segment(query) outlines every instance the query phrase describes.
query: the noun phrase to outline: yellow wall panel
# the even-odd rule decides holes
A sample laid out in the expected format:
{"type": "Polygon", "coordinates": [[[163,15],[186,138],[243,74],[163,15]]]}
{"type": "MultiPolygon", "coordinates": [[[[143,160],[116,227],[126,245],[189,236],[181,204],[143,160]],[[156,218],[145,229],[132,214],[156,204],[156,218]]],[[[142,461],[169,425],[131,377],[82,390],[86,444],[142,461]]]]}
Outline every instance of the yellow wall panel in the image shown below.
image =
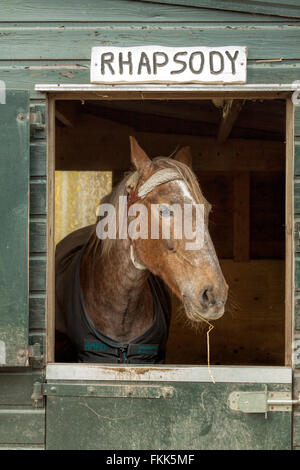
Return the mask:
{"type": "Polygon", "coordinates": [[[111,192],[112,186],[112,172],[90,171],[55,171],[55,242],[56,244],[69,233],[87,225],[95,223],[96,219],[96,208],[100,200],[107,194],[111,192]]]}

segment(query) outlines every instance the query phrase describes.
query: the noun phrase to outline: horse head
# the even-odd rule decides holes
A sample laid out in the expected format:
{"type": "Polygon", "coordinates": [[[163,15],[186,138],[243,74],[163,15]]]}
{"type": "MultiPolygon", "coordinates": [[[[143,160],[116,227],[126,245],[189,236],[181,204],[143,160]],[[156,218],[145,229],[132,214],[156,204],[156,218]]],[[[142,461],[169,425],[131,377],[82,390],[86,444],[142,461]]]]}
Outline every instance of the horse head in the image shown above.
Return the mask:
{"type": "Polygon", "coordinates": [[[183,148],[177,152],[174,158],[158,157],[151,160],[135,139],[131,137],[131,159],[137,171],[129,177],[127,187],[129,204],[133,206],[138,203],[142,203],[146,207],[148,224],[147,237],[141,237],[131,240],[132,260],[138,269],[146,269],[162,278],[175,295],[183,302],[188,319],[197,323],[202,319],[215,320],[223,316],[227,297],[228,287],[222,273],[219,263],[208,229],[208,220],[211,207],[201,192],[197,179],[191,168],[192,161],[189,147],[183,148]],[[185,235],[184,224],[188,221],[194,230],[195,237],[201,232],[199,238],[201,242],[191,248],[191,240],[185,235]],[[202,224],[197,223],[197,208],[201,208],[202,224]],[[159,237],[153,237],[153,224],[159,227],[159,237]],[[162,237],[163,225],[169,229],[169,237],[162,237]],[[182,236],[176,235],[177,225],[181,220],[182,236]],[[184,211],[189,207],[188,217],[184,217],[184,211]],[[175,213],[180,216],[175,221],[175,213]]]}

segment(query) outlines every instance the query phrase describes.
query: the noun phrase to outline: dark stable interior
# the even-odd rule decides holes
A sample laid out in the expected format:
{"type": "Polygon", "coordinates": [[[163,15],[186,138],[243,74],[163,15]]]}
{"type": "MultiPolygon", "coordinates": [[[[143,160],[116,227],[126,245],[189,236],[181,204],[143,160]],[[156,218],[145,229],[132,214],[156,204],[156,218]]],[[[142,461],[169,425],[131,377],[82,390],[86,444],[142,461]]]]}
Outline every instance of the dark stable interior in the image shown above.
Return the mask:
{"type": "MultiPolygon", "coordinates": [[[[56,170],[95,171],[112,171],[113,183],[118,183],[125,172],[131,169],[129,149],[129,136],[134,135],[150,157],[161,155],[168,156],[179,146],[190,145],[193,157],[193,167],[205,196],[213,207],[209,224],[210,233],[225,277],[230,288],[226,311],[223,317],[215,322],[210,337],[211,364],[244,365],[284,365],[285,291],[285,129],[286,109],[284,100],[228,100],[218,98],[214,100],[180,100],[56,101],[56,170]]],[[[167,351],[167,364],[207,364],[206,324],[196,330],[188,325],[182,308],[177,299],[173,298],[173,312],[167,351]]]]}

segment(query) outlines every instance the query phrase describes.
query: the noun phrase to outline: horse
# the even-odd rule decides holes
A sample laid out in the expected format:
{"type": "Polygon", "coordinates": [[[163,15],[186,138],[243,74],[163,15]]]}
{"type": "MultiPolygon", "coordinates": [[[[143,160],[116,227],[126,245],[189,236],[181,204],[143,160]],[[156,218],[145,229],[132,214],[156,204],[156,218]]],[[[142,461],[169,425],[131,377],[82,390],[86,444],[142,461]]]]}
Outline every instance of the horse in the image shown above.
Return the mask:
{"type": "MultiPolygon", "coordinates": [[[[135,139],[130,136],[131,160],[135,170],[126,175],[113,191],[102,200],[100,206],[107,205],[115,209],[117,237],[103,237],[103,223],[99,233],[99,224],[105,220],[103,214],[98,216],[95,224],[76,230],[59,242],[56,248],[55,266],[56,280],[55,284],[56,306],[55,310],[56,348],[56,362],[130,363],[164,363],[171,315],[170,290],[182,302],[187,319],[196,324],[203,321],[216,320],[224,314],[228,290],[208,229],[208,220],[211,207],[203,195],[195,175],[192,170],[192,159],[189,147],[180,148],[173,157],[156,157],[151,160],[135,139]],[[204,219],[201,248],[187,250],[187,236],[176,237],[172,222],[174,218],[173,206],[183,208],[188,204],[194,209],[198,203],[203,209],[204,219]],[[142,204],[150,221],[146,237],[120,236],[122,226],[128,236],[129,222],[134,222],[132,215],[126,219],[130,210],[135,208],[138,204],[142,204]],[[151,237],[151,225],[155,219],[160,229],[159,236],[151,237]],[[169,237],[163,237],[161,231],[163,222],[169,225],[169,237]]],[[[192,218],[194,224],[195,215],[192,208],[192,218]]]]}

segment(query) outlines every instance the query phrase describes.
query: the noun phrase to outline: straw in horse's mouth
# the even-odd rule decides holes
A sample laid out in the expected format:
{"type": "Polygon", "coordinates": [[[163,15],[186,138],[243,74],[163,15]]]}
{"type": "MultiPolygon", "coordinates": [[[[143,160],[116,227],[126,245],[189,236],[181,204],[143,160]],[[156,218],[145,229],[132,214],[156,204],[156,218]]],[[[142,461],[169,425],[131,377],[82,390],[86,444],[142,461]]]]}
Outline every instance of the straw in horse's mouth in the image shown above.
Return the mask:
{"type": "MultiPolygon", "coordinates": [[[[200,322],[204,322],[208,325],[208,329],[206,333],[207,339],[207,363],[209,374],[214,384],[215,380],[211,370],[210,363],[210,334],[214,327],[207,319],[203,317],[198,313],[197,312],[197,320],[191,320],[197,322],[198,325],[200,322]]],[[[185,298],[183,296],[183,303],[186,310],[186,315],[188,311],[189,313],[190,311],[186,305],[187,303],[185,298]]],[[[188,306],[192,305],[192,316],[194,313],[194,305],[192,302],[188,302],[188,306]]],[[[198,308],[197,311],[198,312],[198,308]]]]}
{"type": "Polygon", "coordinates": [[[200,308],[194,304],[191,300],[187,300],[187,299],[184,295],[183,298],[183,305],[187,316],[190,320],[191,321],[196,323],[200,323],[203,321],[207,323],[208,323],[208,320],[212,321],[216,320],[222,316],[224,312],[224,310],[221,315],[216,315],[216,318],[206,318],[205,314],[208,312],[204,311],[206,312],[201,312],[200,308]]]}

